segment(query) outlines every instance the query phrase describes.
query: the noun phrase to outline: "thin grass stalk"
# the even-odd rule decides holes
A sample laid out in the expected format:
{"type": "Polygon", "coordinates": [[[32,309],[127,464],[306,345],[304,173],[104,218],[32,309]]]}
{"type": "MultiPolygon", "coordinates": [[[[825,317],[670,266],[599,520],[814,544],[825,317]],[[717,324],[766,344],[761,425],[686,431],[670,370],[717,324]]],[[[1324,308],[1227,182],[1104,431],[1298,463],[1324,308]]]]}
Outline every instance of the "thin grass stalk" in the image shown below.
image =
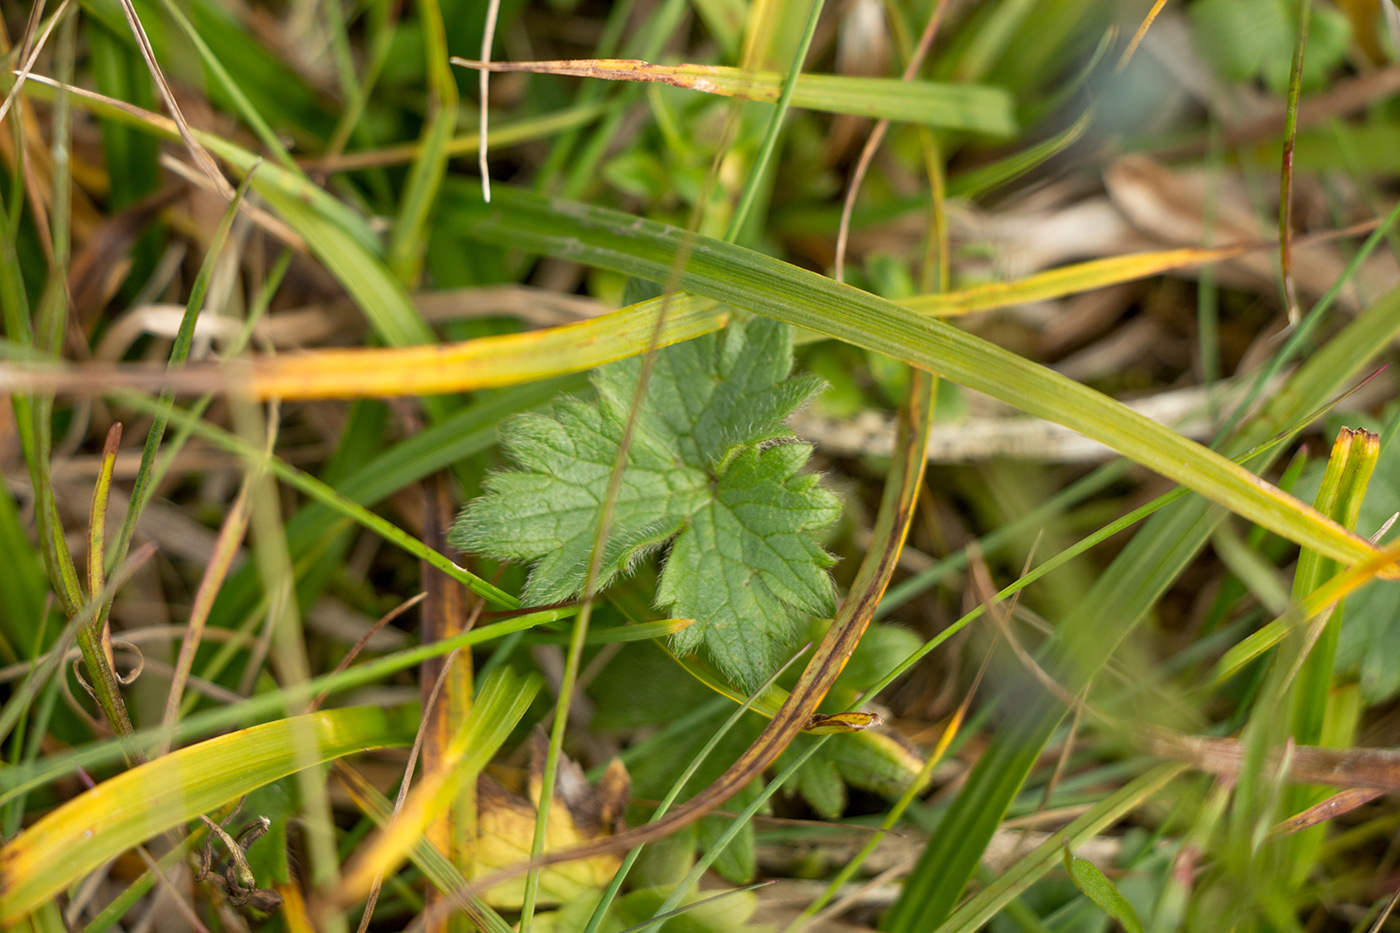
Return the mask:
{"type": "MultiPolygon", "coordinates": [[[[544,193],[551,189],[577,143],[581,130],[570,128],[556,137],[535,179],[534,190],[544,193]]],[[[595,56],[599,58],[612,58],[620,42],[636,0],[620,0],[611,5],[601,36],[595,50],[595,56]]],[[[597,107],[611,88],[607,82],[582,81],[574,98],[574,107],[597,107]]]]}
{"type": "MultiPolygon", "coordinates": [[[[295,588],[276,483],[268,472],[256,469],[251,475],[251,518],[253,553],[265,590],[272,595],[264,637],[250,654],[240,692],[250,694],[261,665],[261,645],[267,645],[283,686],[298,685],[311,681],[311,670],[295,588]]],[[[291,726],[300,733],[295,774],[302,814],[302,833],[311,881],[319,890],[335,887],[341,874],[334,821],[321,761],[317,759],[309,720],[297,717],[291,726]]],[[[262,462],[270,461],[279,422],[280,404],[272,402],[265,422],[256,405],[244,402],[231,408],[235,424],[246,437],[266,436],[262,462]]],[[[318,928],[333,933],[348,933],[348,919],[340,904],[318,903],[313,915],[318,928]]],[[[305,712],[306,702],[288,705],[293,713],[305,712]]]]}
{"type": "MultiPolygon", "coordinates": [[[[982,676],[981,671],[947,726],[933,752],[927,757],[920,770],[882,820],[880,833],[872,835],[858,853],[837,872],[823,893],[803,909],[787,928],[785,933],[795,933],[807,925],[855,874],[882,839],[883,832],[893,828],[911,803],[926,786],[934,767],[943,757],[960,728],[982,676]]],[[[951,281],[951,256],[949,248],[944,164],[934,134],[926,127],[920,127],[920,142],[931,193],[927,249],[921,271],[922,284],[926,292],[942,293],[951,281]]],[[[912,80],[932,44],[946,4],[938,0],[904,72],[904,80],[912,80]]],[[[880,121],[862,151],[862,161],[867,162],[866,153],[873,155],[887,126],[887,121],[880,121]]],[[[916,371],[912,378],[910,392],[922,381],[930,382],[926,391],[932,399],[937,387],[936,377],[916,371]]],[[[842,256],[838,243],[836,277],[840,279],[842,256]]],[[[846,203],[853,206],[855,182],[846,203]]],[[[920,437],[926,445],[928,427],[920,437]]],[[[881,614],[877,607],[876,618],[881,614]]]]}
{"type": "MultiPolygon", "coordinates": [[[[622,480],[638,411],[651,375],[675,284],[671,282],[665,290],[640,373],[633,403],[614,462],[590,559],[582,604],[572,632],[544,768],[541,793],[531,850],[531,863],[538,863],[542,856],[548,818],[567,719],[567,713],[587,637],[596,582],[601,571],[604,548],[608,537],[612,510],[621,491],[622,480]]],[[[774,148],[814,32],[822,1],[816,1],[782,96],[772,116],[755,170],[751,173],[728,228],[726,239],[733,240],[740,230],[762,182],[763,171],[774,148]]],[[[532,865],[526,876],[520,933],[528,933],[533,920],[540,870],[532,865]]],[[[683,246],[673,263],[671,277],[678,278],[689,251],[683,246]]],[[[702,193],[692,218],[692,231],[700,224],[702,210],[708,199],[702,193]]],[[[725,144],[720,145],[705,186],[712,185],[725,144]]]]}
{"type": "Polygon", "coordinates": [[[764,182],[764,177],[773,154],[808,54],[825,0],[812,0],[809,16],[771,118],[744,188],[731,216],[724,238],[728,242],[736,242],[764,182]]]}
{"type": "MultiPolygon", "coordinates": [[[[753,706],[756,700],[774,686],[781,675],[805,650],[796,653],[769,677],[767,681],[740,703],[713,734],[672,784],[652,815],[652,821],[662,818],[683,791],[691,779],[722,740],[753,706]]],[[[582,933],[595,933],[604,920],[621,887],[644,848],[639,846],[628,851],[608,887],[602,895],[582,933]]]]}
{"type": "MultiPolygon", "coordinates": [[[[37,338],[39,350],[58,355],[68,323],[67,277],[71,252],[71,127],[68,95],[60,94],[55,110],[53,129],[53,208],[50,218],[53,263],[41,305],[37,338]]],[[[51,464],[53,397],[37,397],[33,405],[33,456],[29,462],[36,500],[36,520],[50,574],[64,609],[71,619],[78,616],[86,600],[96,598],[94,593],[85,598],[66,542],[52,487],[51,464]]],[[[75,636],[91,681],[89,688],[111,729],[125,741],[134,731],[108,654],[104,649],[102,635],[106,623],[104,607],[99,605],[90,625],[79,626],[75,636]]],[[[77,19],[71,17],[62,22],[56,51],[57,71],[61,84],[71,83],[75,48],[77,19]]],[[[105,483],[100,477],[93,507],[105,510],[104,485],[111,483],[109,472],[105,483]]],[[[131,750],[131,761],[140,762],[140,751],[131,750]]]]}
{"type": "MultiPolygon", "coordinates": [[[[621,490],[623,477],[636,420],[651,375],[670,300],[664,297],[639,376],[631,411],[619,443],[602,508],[602,513],[592,550],[580,611],[574,626],[559,691],[559,701],[551,731],[531,852],[531,863],[541,860],[548,818],[572,695],[588,632],[595,588],[601,569],[613,509],[621,490]]],[[[724,239],[732,242],[738,236],[757,195],[785,119],[818,22],[823,0],[815,0],[804,32],[754,166],[730,220],[724,239]]],[[[527,872],[520,933],[528,933],[533,919],[540,869],[534,866],[527,872]]],[[[683,245],[672,264],[671,279],[678,280],[690,251],[683,245]]],[[[707,197],[702,194],[692,220],[692,231],[698,227],[707,197]]],[[[705,187],[713,183],[725,145],[720,146],[705,187]]],[[[675,280],[664,290],[667,296],[675,290],[675,280]]]]}
{"type": "Polygon", "coordinates": [[[1122,54],[1115,68],[1115,76],[1121,76],[1130,62],[1150,28],[1166,4],[1167,0],[1155,0],[1122,54]]]}
{"type": "Polygon", "coordinates": [[[300,173],[300,168],[284,147],[281,140],[243,91],[238,82],[227,70],[177,4],[171,0],[162,0],[162,7],[194,47],[201,60],[220,87],[229,97],[238,113],[247,123],[262,144],[276,161],[290,170],[300,173]]]}
{"type": "MultiPolygon", "coordinates": [[[[638,87],[628,85],[617,94],[607,115],[595,130],[581,151],[572,161],[572,166],[558,191],[565,197],[580,198],[597,179],[599,164],[614,140],[631,104],[641,95],[638,87]]],[[[655,60],[677,32],[690,5],[686,0],[664,0],[661,5],[650,13],[643,28],[626,50],[626,54],[649,61],[655,60]]]]}
{"type": "MultiPolygon", "coordinates": [[[[455,650],[443,660],[437,677],[433,679],[424,696],[423,711],[399,784],[399,788],[386,822],[397,818],[407,797],[418,762],[423,755],[426,740],[437,730],[437,724],[443,720],[438,711],[438,700],[460,653],[455,650]]],[[[370,884],[356,933],[367,933],[384,882],[384,870],[377,870],[370,884]]],[[[444,851],[441,835],[433,830],[443,821],[439,820],[428,826],[423,837],[440,851],[444,851]]],[[[433,930],[436,926],[429,924],[428,929],[433,930]]],[[[446,751],[446,741],[442,750],[446,751]]]]}
{"type": "MultiPolygon", "coordinates": [[[[491,192],[488,156],[489,88],[489,71],[483,69],[479,76],[479,134],[482,142],[478,152],[478,168],[481,179],[483,201],[488,204],[491,199],[491,192]]],[[[500,0],[488,0],[480,56],[481,62],[490,63],[500,5],[500,0]]]]}
{"type": "Polygon", "coordinates": [[[159,65],[145,29],[131,0],[120,0],[121,8],[136,41],[137,46],[149,69],[164,103],[176,125],[180,136],[196,165],[226,200],[234,200],[234,189],[219,171],[212,157],[192,132],[169,84],[159,65]]]}
{"type": "MultiPolygon", "coordinates": [[[[389,267],[405,286],[414,286],[421,273],[423,251],[426,244],[426,224],[447,167],[446,147],[456,127],[458,107],[458,91],[448,56],[447,39],[438,0],[422,0],[417,5],[426,45],[426,68],[430,95],[427,122],[420,137],[418,153],[411,167],[391,236],[387,259],[389,267]]],[[[485,159],[485,146],[479,149],[485,159]]]]}
{"type": "MultiPolygon", "coordinates": [[[[423,560],[501,608],[520,609],[518,599],[462,568],[440,553],[424,545],[414,537],[323,482],[275,457],[269,457],[238,436],[201,420],[192,418],[186,411],[172,407],[167,414],[170,421],[191,425],[191,432],[254,465],[265,465],[277,478],[384,538],[388,542],[423,560]]],[[[161,410],[158,402],[136,395],[122,394],[121,398],[129,405],[143,411],[161,410]]]]}
{"type": "MultiPolygon", "coordinates": [[[[250,510],[249,495],[255,474],[250,470],[245,476],[220,528],[211,556],[196,591],[169,688],[162,725],[166,729],[172,729],[179,715],[185,686],[188,680],[207,620],[218,592],[229,571],[247,528],[250,510]]],[[[169,743],[162,743],[157,755],[169,752],[169,743]]]]}
{"type": "Polygon", "coordinates": [[[356,129],[388,56],[396,28],[395,21],[389,14],[389,0],[377,0],[366,13],[366,17],[376,17],[368,31],[370,38],[363,74],[357,81],[349,49],[344,7],[341,0],[330,0],[324,8],[332,35],[333,50],[345,104],[323,152],[316,160],[317,170],[329,170],[330,164],[340,156],[356,129]]]}
{"type": "Polygon", "coordinates": [[[29,20],[26,26],[24,41],[20,47],[12,51],[20,53],[21,65],[14,77],[13,83],[9,92],[0,106],[0,122],[2,122],[14,102],[19,99],[23,86],[54,28],[68,10],[71,0],[64,0],[41,30],[39,24],[45,4],[44,0],[40,0],[32,6],[29,20]]]}
{"type": "MultiPolygon", "coordinates": [[[[423,664],[421,682],[434,684],[433,691],[442,690],[439,702],[424,696],[423,760],[425,771],[434,771],[449,753],[453,727],[471,715],[474,699],[473,659],[470,652],[458,652],[439,662],[435,659],[423,664]]],[[[486,603],[478,597],[469,601],[465,587],[424,565],[421,572],[425,596],[420,614],[422,639],[425,643],[454,636],[475,626],[486,603]]],[[[448,858],[461,874],[468,877],[474,872],[476,839],[478,835],[476,781],[466,782],[447,810],[430,823],[424,837],[448,858]]],[[[435,548],[444,548],[454,512],[447,475],[438,472],[423,483],[425,543],[435,548]]],[[[467,920],[451,917],[443,924],[428,923],[429,933],[452,928],[466,932],[467,920]]],[[[434,888],[429,890],[424,905],[430,910],[443,893],[434,888]]]]}
{"type": "MultiPolygon", "coordinates": [[[[892,122],[887,117],[877,123],[863,146],[843,200],[841,215],[838,225],[834,265],[834,279],[844,282],[844,271],[851,219],[859,190],[871,163],[892,122]]],[[[937,0],[902,75],[902,80],[908,82],[916,76],[933,42],[947,5],[947,0],[937,0]]],[[[936,215],[941,215],[939,204],[942,191],[933,191],[930,196],[936,215]]],[[[925,147],[932,142],[926,138],[925,147]]]]}
{"type": "Polygon", "coordinates": [[[1285,115],[1284,139],[1280,172],[1280,197],[1279,220],[1280,265],[1283,292],[1290,324],[1296,327],[1302,318],[1294,285],[1292,262],[1292,218],[1294,155],[1298,118],[1298,109],[1312,0],[1298,0],[1296,34],[1291,64],[1285,115]]]}
{"type": "MultiPolygon", "coordinates": [[[[171,349],[168,370],[178,370],[188,358],[196,322],[202,310],[210,279],[239,208],[251,185],[259,163],[255,163],[235,191],[223,216],[211,239],[209,248],[193,283],[184,314],[171,349]]],[[[143,449],[141,460],[131,493],[129,507],[109,558],[114,563],[121,561],[130,545],[137,521],[152,491],[152,469],[173,407],[174,393],[168,389],[161,393],[143,449]]]]}
{"type": "Polygon", "coordinates": [[[1298,357],[1325,320],[1327,312],[1348,282],[1354,278],[1364,262],[1400,221],[1400,204],[1396,204],[1375,228],[1348,262],[1343,272],[1292,331],[1285,345],[1261,367],[1249,392],[1218,431],[1212,446],[1220,446],[1239,426],[1246,414],[1252,410],[1266,386],[1282,369],[1287,363],[1298,357]]]}

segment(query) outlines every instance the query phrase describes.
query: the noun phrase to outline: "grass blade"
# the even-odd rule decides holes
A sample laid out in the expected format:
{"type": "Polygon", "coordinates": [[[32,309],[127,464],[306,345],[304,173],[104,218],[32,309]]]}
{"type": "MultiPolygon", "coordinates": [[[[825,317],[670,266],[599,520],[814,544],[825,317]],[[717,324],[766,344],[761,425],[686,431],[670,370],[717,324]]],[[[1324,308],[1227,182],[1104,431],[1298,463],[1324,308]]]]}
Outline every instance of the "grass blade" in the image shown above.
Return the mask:
{"type": "MultiPolygon", "coordinates": [[[[793,92],[792,105],[798,108],[871,117],[996,136],[1009,136],[1017,131],[1011,97],[1002,89],[982,85],[908,82],[899,79],[810,74],[800,74],[793,92]]],[[[492,72],[529,72],[631,81],[657,82],[711,94],[775,103],[781,95],[786,76],[776,72],[748,71],[730,67],[691,64],[657,65],[630,59],[523,62],[483,62],[454,57],[453,64],[492,72]]]]}
{"type": "Polygon", "coordinates": [[[155,835],[234,800],[253,789],[287,775],[311,762],[325,761],[370,748],[401,743],[405,738],[400,718],[378,707],[353,707],[271,722],[203,742],[118,775],[52,811],[5,847],[0,856],[0,887],[6,894],[0,906],[0,922],[14,923],[105,861],[155,835]]]}

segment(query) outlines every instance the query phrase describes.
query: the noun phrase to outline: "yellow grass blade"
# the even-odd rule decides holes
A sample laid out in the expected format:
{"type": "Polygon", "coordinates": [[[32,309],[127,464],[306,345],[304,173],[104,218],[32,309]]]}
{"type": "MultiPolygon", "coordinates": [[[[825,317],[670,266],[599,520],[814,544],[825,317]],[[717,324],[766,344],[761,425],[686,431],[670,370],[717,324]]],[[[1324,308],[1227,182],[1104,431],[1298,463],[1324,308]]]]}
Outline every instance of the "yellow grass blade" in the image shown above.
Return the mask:
{"type": "Polygon", "coordinates": [[[1186,248],[1135,253],[1084,262],[1053,269],[1013,281],[988,283],[956,291],[919,295],[904,300],[899,303],[920,313],[941,317],[990,310],[1015,304],[1052,299],[1160,274],[1179,269],[1202,266],[1234,257],[1271,244],[1246,244],[1216,248],[1186,248]]]}
{"type": "Polygon", "coordinates": [[[15,923],[108,860],[158,834],[241,797],[252,790],[311,765],[375,747],[402,743],[406,738],[398,716],[378,707],[350,707],[270,722],[205,741],[120,774],[50,812],[0,851],[0,925],[15,923]]]}

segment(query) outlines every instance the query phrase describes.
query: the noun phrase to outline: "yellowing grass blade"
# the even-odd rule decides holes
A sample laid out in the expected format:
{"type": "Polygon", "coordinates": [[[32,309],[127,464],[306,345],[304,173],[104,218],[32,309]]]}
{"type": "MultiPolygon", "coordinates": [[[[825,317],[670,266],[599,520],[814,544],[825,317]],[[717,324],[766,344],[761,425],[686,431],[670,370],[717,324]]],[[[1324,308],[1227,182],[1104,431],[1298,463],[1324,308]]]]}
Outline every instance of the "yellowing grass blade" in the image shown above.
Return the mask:
{"type": "Polygon", "coordinates": [[[0,850],[0,926],[15,923],[108,860],[154,836],[237,799],[251,790],[312,765],[370,748],[404,743],[405,731],[392,713],[377,707],[351,707],[275,721],[205,741],[120,774],[50,812],[0,850]]]}
{"type": "MultiPolygon", "coordinates": [[[[817,111],[851,114],[998,136],[1010,136],[1016,132],[1012,98],[1006,91],[991,86],[834,75],[799,74],[791,106],[817,111]]],[[[716,95],[770,102],[777,102],[786,79],[784,74],[696,64],[660,65],[632,59],[605,59],[522,62],[485,62],[453,57],[453,63],[467,68],[497,72],[532,72],[638,82],[655,82],[716,95]]]]}
{"type": "Polygon", "coordinates": [[[348,903],[365,894],[377,875],[387,875],[396,869],[422,839],[430,823],[447,808],[468,782],[474,783],[478,775],[527,710],[542,682],[535,676],[521,677],[507,666],[493,672],[483,684],[470,713],[462,723],[443,754],[439,767],[427,774],[408,796],[401,811],[356,858],[342,879],[336,898],[340,903],[348,903]]]}
{"type": "Polygon", "coordinates": [[[498,336],[457,343],[382,350],[352,349],[264,358],[254,364],[250,391],[259,398],[329,398],[438,394],[464,390],[464,377],[473,389],[512,385],[588,369],[644,351],[655,327],[657,314],[666,314],[658,346],[668,346],[727,326],[730,312],[711,300],[691,295],[674,295],[643,302],[590,321],[538,331],[498,336]]]}
{"type": "Polygon", "coordinates": [[[1013,281],[989,283],[951,292],[925,294],[902,300],[900,304],[920,313],[942,317],[995,309],[1011,305],[1056,298],[1148,277],[1179,269],[1197,267],[1235,257],[1271,244],[1246,244],[1219,248],[1185,248],[1127,254],[1053,269],[1013,281]]]}
{"type": "MultiPolygon", "coordinates": [[[[46,363],[0,364],[0,386],[84,393],[120,388],[158,388],[173,384],[181,392],[244,391],[258,398],[309,399],[428,395],[506,386],[584,370],[645,351],[659,310],[669,301],[659,346],[665,346],[726,327],[730,314],[723,306],[695,295],[681,294],[645,301],[588,321],[524,333],[494,336],[456,343],[396,348],[359,348],[315,351],[255,359],[250,370],[239,366],[227,368],[222,376],[203,369],[166,377],[128,367],[55,367],[46,363]]],[[[951,292],[917,295],[899,303],[921,314],[947,317],[1058,297],[1229,259],[1270,244],[1250,244],[1216,248],[1187,248],[1129,254],[1057,268],[1014,281],[989,283],[951,292]]]]}

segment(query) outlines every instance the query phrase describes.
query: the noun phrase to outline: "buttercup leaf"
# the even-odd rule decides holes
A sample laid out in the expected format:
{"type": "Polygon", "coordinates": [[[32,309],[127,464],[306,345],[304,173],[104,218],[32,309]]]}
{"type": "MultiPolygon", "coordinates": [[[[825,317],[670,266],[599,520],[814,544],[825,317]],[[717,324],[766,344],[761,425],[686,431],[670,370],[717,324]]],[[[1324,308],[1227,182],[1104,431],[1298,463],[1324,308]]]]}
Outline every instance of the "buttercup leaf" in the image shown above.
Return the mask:
{"type": "MultiPolygon", "coordinates": [[[[788,378],[793,362],[791,328],[763,318],[660,351],[635,426],[598,583],[601,589],[646,553],[673,542],[656,594],[660,609],[698,622],[676,636],[676,649],[691,653],[703,644],[726,674],[744,687],[755,687],[773,670],[802,617],[831,613],[835,591],[826,569],[833,562],[812,536],[839,516],[839,500],[818,485],[818,476],[801,472],[812,449],[793,442],[783,419],[825,385],[816,377],[788,378]]],[[[503,424],[501,446],[517,468],[487,478],[487,494],[467,505],[449,537],[455,547],[505,560],[535,563],[522,596],[530,606],[565,601],[581,594],[616,452],[631,413],[642,362],[635,357],[595,370],[596,404],[566,399],[550,415],[524,414],[503,424]]]]}

